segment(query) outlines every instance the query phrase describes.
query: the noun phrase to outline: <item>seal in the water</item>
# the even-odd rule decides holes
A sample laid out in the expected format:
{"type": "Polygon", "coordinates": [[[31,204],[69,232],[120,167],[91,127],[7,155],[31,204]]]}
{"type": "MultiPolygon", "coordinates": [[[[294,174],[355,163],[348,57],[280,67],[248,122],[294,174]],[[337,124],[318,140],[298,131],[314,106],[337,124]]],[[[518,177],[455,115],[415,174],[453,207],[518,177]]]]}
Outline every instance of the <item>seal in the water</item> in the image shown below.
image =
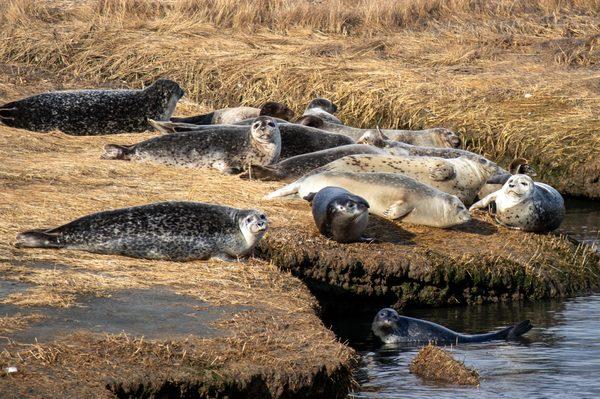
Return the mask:
{"type": "Polygon", "coordinates": [[[266,102],[261,108],[245,107],[244,106],[219,109],[209,113],[190,117],[172,117],[170,121],[200,125],[223,124],[232,124],[249,119],[253,119],[259,116],[268,116],[288,121],[294,117],[294,112],[284,104],[276,102],[266,102]]]}
{"type": "Polygon", "coordinates": [[[150,129],[147,119],[169,120],[179,99],[183,96],[184,92],[176,82],[161,78],[144,90],[81,90],[48,92],[36,95],[0,106],[0,122],[11,127],[43,132],[57,129],[69,135],[99,135],[129,132],[140,132],[150,129]]]}
{"type": "Polygon", "coordinates": [[[257,118],[251,127],[229,127],[230,131],[218,129],[210,129],[159,136],[136,144],[127,146],[110,144],[106,146],[102,159],[115,159],[145,161],[170,165],[200,168],[213,168],[226,173],[239,173],[251,164],[267,165],[278,161],[281,149],[281,136],[276,122],[269,117],[262,116],[257,118]]]}
{"type": "Polygon", "coordinates": [[[335,124],[342,124],[342,122],[334,115],[337,111],[337,107],[334,103],[327,99],[323,98],[316,98],[311,101],[308,105],[303,114],[303,116],[313,115],[318,117],[325,121],[335,124]]]}
{"type": "Polygon", "coordinates": [[[321,234],[338,242],[347,243],[362,241],[369,242],[373,240],[362,236],[368,224],[368,215],[369,203],[363,198],[353,194],[344,189],[337,187],[325,187],[313,196],[307,198],[311,203],[313,217],[318,228],[321,234]]]}
{"type": "Polygon", "coordinates": [[[521,336],[530,330],[532,326],[529,320],[526,320],[514,325],[495,332],[471,335],[458,333],[447,328],[429,321],[404,316],[400,316],[394,309],[386,308],[379,311],[372,322],[372,331],[382,342],[387,344],[402,343],[425,343],[432,342],[442,344],[475,343],[497,340],[512,340],[521,336]]]}
{"type": "Polygon", "coordinates": [[[360,154],[386,154],[383,150],[373,146],[357,144],[351,144],[299,155],[298,155],[267,166],[252,165],[247,172],[239,176],[242,178],[255,179],[267,181],[280,180],[286,181],[295,179],[315,169],[325,165],[331,162],[349,155],[360,154]]]}
{"type": "Polygon", "coordinates": [[[445,228],[465,223],[471,219],[469,212],[461,201],[455,196],[418,182],[411,178],[400,174],[386,173],[359,173],[337,172],[324,172],[304,177],[286,186],[267,195],[265,199],[297,195],[301,198],[310,198],[311,193],[316,193],[324,187],[331,186],[343,188],[354,194],[364,198],[370,204],[370,212],[376,215],[390,219],[400,219],[409,223],[445,228]]]}
{"type": "Polygon", "coordinates": [[[444,192],[457,196],[466,206],[473,203],[479,190],[496,171],[498,167],[492,163],[482,163],[470,158],[462,157],[447,159],[425,156],[396,156],[376,154],[361,154],[357,155],[351,155],[338,159],[310,172],[312,175],[324,171],[365,172],[378,172],[399,173],[444,192]]]}
{"type": "MultiPolygon", "coordinates": [[[[397,141],[418,146],[445,148],[457,148],[461,146],[462,142],[460,136],[451,130],[444,128],[429,128],[431,129],[417,130],[381,129],[382,133],[390,140],[397,141]]],[[[364,129],[328,122],[315,115],[306,115],[298,119],[296,123],[305,125],[331,132],[347,135],[355,140],[359,140],[365,133],[374,131],[371,129],[364,129]]]]}
{"type": "Polygon", "coordinates": [[[264,234],[268,225],[266,215],[259,210],[233,208],[212,204],[189,202],[162,202],[152,204],[106,211],[88,215],[56,228],[30,230],[19,234],[15,245],[20,248],[63,248],[87,251],[97,253],[122,255],[139,258],[181,261],[215,258],[231,261],[249,254],[264,234]]]}
{"type": "Polygon", "coordinates": [[[510,177],[500,190],[489,195],[471,206],[470,210],[485,209],[491,204],[495,205],[495,218],[498,223],[507,227],[520,230],[534,232],[547,232],[557,229],[563,221],[565,214],[564,200],[558,191],[545,183],[536,183],[527,175],[518,174],[510,177]]]}

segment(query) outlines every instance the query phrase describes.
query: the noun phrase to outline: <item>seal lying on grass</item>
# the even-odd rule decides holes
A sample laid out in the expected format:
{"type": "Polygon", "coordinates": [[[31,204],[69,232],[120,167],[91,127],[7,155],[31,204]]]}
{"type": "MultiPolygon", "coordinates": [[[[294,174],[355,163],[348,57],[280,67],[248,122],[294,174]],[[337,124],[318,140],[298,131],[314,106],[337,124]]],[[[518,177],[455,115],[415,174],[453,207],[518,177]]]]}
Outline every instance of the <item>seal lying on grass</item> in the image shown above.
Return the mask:
{"type": "Polygon", "coordinates": [[[239,173],[250,164],[268,165],[278,160],[281,149],[281,138],[278,126],[271,118],[262,116],[257,118],[251,127],[232,127],[221,129],[210,129],[173,134],[169,134],[157,137],[129,146],[110,144],[106,146],[102,159],[113,159],[146,161],[170,165],[201,168],[213,168],[226,173],[239,173]]]}
{"type": "Polygon", "coordinates": [[[239,209],[205,203],[183,202],[161,202],[152,204],[95,213],[78,219],[56,228],[31,230],[21,233],[17,236],[16,246],[20,248],[63,248],[81,250],[97,253],[122,255],[139,258],[181,261],[215,258],[230,261],[248,255],[265,233],[268,223],[265,214],[257,210],[239,209]]]}
{"type": "Polygon", "coordinates": [[[247,107],[236,107],[219,109],[206,114],[189,117],[175,117],[171,118],[171,122],[178,122],[199,125],[224,124],[232,124],[249,119],[253,119],[259,116],[268,116],[288,121],[294,117],[294,112],[284,104],[276,102],[266,102],[261,108],[247,107]]]}
{"type": "Polygon", "coordinates": [[[497,340],[509,340],[517,338],[530,330],[532,326],[529,320],[523,321],[513,326],[505,328],[499,331],[490,333],[469,335],[458,333],[440,325],[424,320],[401,316],[393,309],[386,308],[379,311],[372,322],[372,332],[386,344],[401,343],[424,343],[433,342],[442,344],[445,343],[449,344],[483,342],[497,340]]]}
{"type": "Polygon", "coordinates": [[[169,120],[179,99],[185,94],[176,82],[162,78],[144,90],[81,90],[48,92],[36,95],[0,106],[0,122],[11,127],[43,132],[57,129],[71,135],[98,135],[131,132],[140,132],[150,129],[147,119],[169,120]]]}

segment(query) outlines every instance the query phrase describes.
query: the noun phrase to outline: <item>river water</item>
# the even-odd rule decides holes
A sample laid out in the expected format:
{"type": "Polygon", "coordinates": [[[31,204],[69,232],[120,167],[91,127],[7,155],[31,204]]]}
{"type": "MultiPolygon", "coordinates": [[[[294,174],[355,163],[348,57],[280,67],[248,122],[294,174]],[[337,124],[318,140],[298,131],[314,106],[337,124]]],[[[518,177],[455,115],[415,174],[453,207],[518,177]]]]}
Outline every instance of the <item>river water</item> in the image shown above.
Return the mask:
{"type": "MultiPolygon", "coordinates": [[[[535,327],[519,341],[461,345],[447,348],[456,358],[477,369],[482,380],[478,388],[449,386],[425,382],[408,371],[409,364],[418,351],[419,346],[391,347],[382,345],[370,332],[371,315],[330,321],[336,334],[359,352],[362,359],[355,377],[362,387],[349,398],[489,398],[600,398],[600,294],[561,301],[541,301],[529,303],[499,304],[430,309],[406,309],[404,315],[430,320],[460,332],[473,333],[490,331],[529,318],[535,327]]],[[[577,200],[567,200],[567,218],[561,227],[561,231],[592,245],[600,245],[600,202],[577,200]]]]}

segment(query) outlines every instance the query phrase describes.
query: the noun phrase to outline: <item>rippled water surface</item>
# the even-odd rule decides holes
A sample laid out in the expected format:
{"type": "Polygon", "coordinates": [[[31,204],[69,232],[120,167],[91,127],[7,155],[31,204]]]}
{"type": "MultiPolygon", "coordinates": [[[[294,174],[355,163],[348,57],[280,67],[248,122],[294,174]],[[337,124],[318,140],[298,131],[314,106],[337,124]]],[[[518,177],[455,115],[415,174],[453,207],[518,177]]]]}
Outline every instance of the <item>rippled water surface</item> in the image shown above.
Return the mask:
{"type": "MultiPolygon", "coordinates": [[[[384,347],[370,332],[371,316],[333,321],[333,328],[341,339],[346,340],[362,355],[362,365],[355,377],[361,384],[360,390],[352,394],[351,398],[576,398],[600,398],[600,294],[563,301],[550,301],[521,304],[497,304],[477,306],[431,309],[409,309],[404,315],[431,320],[460,332],[473,333],[490,331],[529,318],[535,327],[522,339],[515,342],[494,342],[478,344],[463,344],[449,349],[456,358],[477,369],[481,378],[481,385],[477,388],[466,388],[428,383],[409,373],[409,364],[418,351],[419,347],[384,347]]],[[[567,205],[568,213],[562,231],[590,244],[599,244],[600,206],[598,202],[568,200],[567,205]]]]}

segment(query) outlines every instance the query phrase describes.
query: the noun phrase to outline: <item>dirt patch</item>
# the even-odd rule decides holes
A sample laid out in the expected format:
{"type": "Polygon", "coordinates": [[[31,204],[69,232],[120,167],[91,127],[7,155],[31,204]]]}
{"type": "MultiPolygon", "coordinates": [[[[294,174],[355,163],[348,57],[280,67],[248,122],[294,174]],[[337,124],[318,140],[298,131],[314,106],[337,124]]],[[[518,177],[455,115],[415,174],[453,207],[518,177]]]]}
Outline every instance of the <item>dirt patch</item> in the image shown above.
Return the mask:
{"type": "Polygon", "coordinates": [[[434,382],[459,385],[464,385],[479,386],[479,375],[475,369],[467,367],[464,363],[458,361],[447,351],[434,345],[430,344],[420,350],[409,366],[412,373],[424,379],[434,382]]]}

